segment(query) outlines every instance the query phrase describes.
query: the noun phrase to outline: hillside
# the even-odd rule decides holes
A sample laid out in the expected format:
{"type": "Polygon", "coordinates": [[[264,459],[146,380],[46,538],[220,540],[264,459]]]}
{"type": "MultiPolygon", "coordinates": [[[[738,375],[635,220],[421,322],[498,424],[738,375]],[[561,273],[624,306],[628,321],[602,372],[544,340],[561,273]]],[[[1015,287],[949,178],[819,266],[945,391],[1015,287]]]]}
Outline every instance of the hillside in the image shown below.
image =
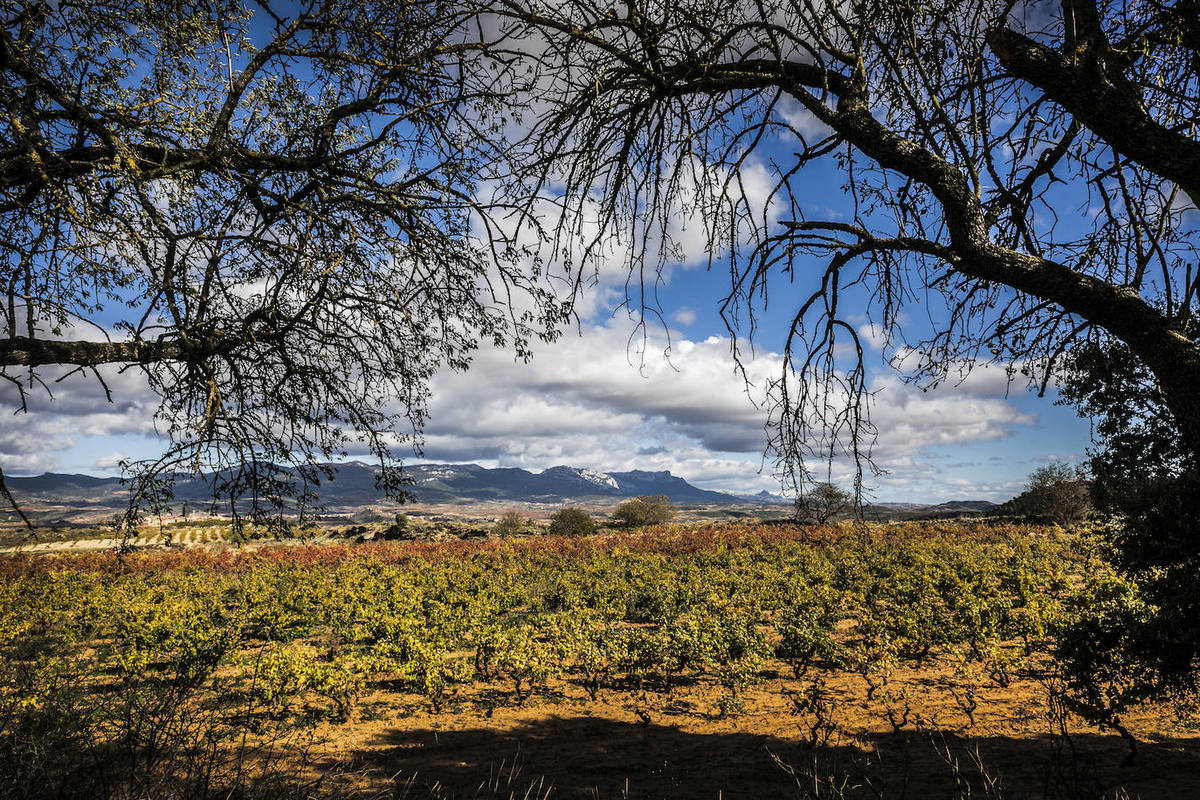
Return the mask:
{"type": "MultiPolygon", "coordinates": [[[[412,484],[409,489],[417,504],[432,506],[515,504],[561,505],[578,503],[601,508],[638,495],[666,495],[675,505],[711,508],[754,507],[775,516],[788,512],[789,499],[764,491],[750,496],[699,488],[668,471],[641,471],[607,472],[560,465],[536,472],[518,468],[487,468],[474,464],[418,464],[404,468],[412,484]]],[[[21,506],[43,521],[95,518],[118,511],[127,500],[120,479],[76,474],[47,473],[39,476],[5,478],[8,485],[21,506]]],[[[333,479],[317,487],[320,504],[330,511],[349,512],[386,503],[376,486],[373,467],[360,461],[338,465],[333,479]]],[[[919,503],[883,503],[865,506],[863,515],[872,520],[928,518],[986,514],[996,505],[987,501],[957,500],[936,505],[919,503]]],[[[195,510],[201,510],[211,498],[210,480],[188,477],[180,479],[175,488],[175,504],[186,502],[195,510]]]]}
{"type": "MultiPolygon", "coordinates": [[[[572,501],[611,498],[615,500],[647,494],[665,494],[673,503],[745,503],[747,499],[727,493],[700,489],[668,471],[635,471],[606,473],[583,468],[556,466],[537,473],[517,468],[485,468],[478,465],[422,464],[405,467],[405,473],[413,481],[410,491],[418,502],[431,504],[492,501],[559,504],[572,501]]],[[[10,477],[5,480],[18,501],[33,506],[118,507],[125,499],[120,479],[76,474],[48,473],[32,477],[10,477]]],[[[337,507],[377,503],[383,499],[375,484],[374,469],[361,461],[338,465],[334,478],[317,488],[321,503],[337,507]]],[[[176,501],[202,502],[211,497],[207,479],[182,478],[175,487],[176,501]]],[[[754,502],[786,502],[779,498],[767,495],[754,498],[754,502]]]]}

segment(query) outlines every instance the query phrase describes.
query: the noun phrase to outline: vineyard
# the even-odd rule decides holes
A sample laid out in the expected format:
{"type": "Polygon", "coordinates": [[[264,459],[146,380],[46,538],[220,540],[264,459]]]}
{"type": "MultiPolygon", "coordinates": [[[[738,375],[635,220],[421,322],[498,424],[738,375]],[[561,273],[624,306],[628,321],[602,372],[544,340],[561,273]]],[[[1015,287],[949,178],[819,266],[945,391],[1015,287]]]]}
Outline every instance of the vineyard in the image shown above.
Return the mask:
{"type": "MultiPolygon", "coordinates": [[[[521,747],[565,752],[606,724],[618,741],[553,775],[553,758],[525,768],[555,782],[554,796],[685,796],[701,785],[706,796],[751,797],[776,785],[791,796],[903,796],[865,777],[838,785],[835,770],[864,770],[875,754],[903,743],[907,787],[938,753],[948,798],[998,779],[981,760],[968,775],[953,747],[962,742],[1026,739],[1059,750],[1053,781],[1038,767],[1042,796],[1074,796],[1121,765],[1128,740],[1164,738],[1163,718],[1172,717],[1174,741],[1195,740],[1187,710],[1117,713],[1097,706],[1095,698],[1119,699],[1120,687],[1093,686],[1081,695],[1051,658],[1057,634],[1076,617],[1138,600],[1096,557],[1087,535],[1033,527],[929,523],[871,528],[800,528],[760,525],[658,528],[642,534],[472,542],[301,546],[240,550],[14,556],[0,560],[0,783],[9,796],[315,796],[378,792],[381,780],[392,796],[469,796],[521,747]],[[674,737],[684,737],[704,775],[688,777],[686,765],[640,776],[633,761],[609,763],[622,746],[684,754],[674,737]],[[764,742],[782,766],[721,765],[695,742],[720,734],[765,761],[764,742]],[[1086,741],[1100,771],[1067,774],[1061,745],[1086,741]]],[[[1141,762],[1169,757],[1143,745],[1141,762]]]]}

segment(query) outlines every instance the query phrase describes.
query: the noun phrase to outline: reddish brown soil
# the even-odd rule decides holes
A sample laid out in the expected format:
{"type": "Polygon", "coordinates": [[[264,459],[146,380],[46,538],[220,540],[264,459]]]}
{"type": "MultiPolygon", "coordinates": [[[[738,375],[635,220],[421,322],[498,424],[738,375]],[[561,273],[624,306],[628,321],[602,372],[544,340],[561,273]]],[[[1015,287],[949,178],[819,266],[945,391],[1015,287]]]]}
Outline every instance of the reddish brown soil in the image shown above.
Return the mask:
{"type": "Polygon", "coordinates": [[[1115,797],[1118,790],[1149,800],[1200,797],[1200,721],[1165,709],[1147,709],[1126,721],[1141,742],[1136,760],[1126,764],[1129,749],[1117,734],[1100,732],[1072,719],[1070,739],[1053,736],[1043,687],[1028,681],[980,689],[974,725],[944,686],[945,670],[898,671],[884,690],[893,699],[867,699],[866,685],[858,676],[839,673],[829,677],[827,689],[837,730],[816,749],[808,746],[815,715],[795,712],[787,695],[806,685],[782,673],[744,695],[745,714],[720,717],[716,702],[723,690],[709,685],[680,686],[668,693],[606,690],[594,701],[579,687],[561,683],[517,706],[505,686],[477,687],[461,693],[436,714],[414,696],[380,692],[364,699],[355,721],[321,730],[333,762],[379,777],[398,775],[423,784],[437,782],[451,795],[473,796],[490,774],[517,761],[522,771],[509,788],[522,798],[531,781],[552,789],[555,798],[719,798],[808,797],[796,787],[798,779],[811,789],[814,760],[819,777],[837,776],[848,797],[958,798],[969,784],[974,798],[1115,797]],[[908,721],[896,732],[886,712],[902,723],[905,704],[909,707],[908,721]],[[990,796],[984,789],[989,783],[999,788],[990,796]]]}

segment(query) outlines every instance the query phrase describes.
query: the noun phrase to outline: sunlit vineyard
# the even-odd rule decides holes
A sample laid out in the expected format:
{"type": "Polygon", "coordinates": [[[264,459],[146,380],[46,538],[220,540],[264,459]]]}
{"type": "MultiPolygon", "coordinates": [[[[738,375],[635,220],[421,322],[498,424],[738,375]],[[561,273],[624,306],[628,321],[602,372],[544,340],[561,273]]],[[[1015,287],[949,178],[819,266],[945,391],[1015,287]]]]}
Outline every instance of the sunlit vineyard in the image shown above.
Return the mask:
{"type": "Polygon", "coordinates": [[[981,694],[1023,682],[1049,686],[1057,679],[1051,655],[1056,633],[1077,614],[1128,599],[1128,589],[1091,555],[1087,537],[1051,529],[974,523],[817,529],[776,526],[683,527],[576,539],[274,547],[250,552],[201,550],[7,557],[0,562],[0,712],[3,782],[19,795],[53,794],[82,765],[116,786],[133,775],[147,785],[180,768],[179,738],[188,739],[187,775],[201,769],[212,787],[238,779],[248,752],[294,750],[297,731],[325,731],[388,714],[439,720],[464,709],[584,708],[595,702],[621,703],[648,724],[670,722],[672,714],[735,722],[765,692],[785,700],[806,739],[818,738],[832,716],[830,684],[853,680],[895,732],[931,723],[927,697],[937,693],[953,705],[936,723],[967,731],[986,710],[981,694]]]}

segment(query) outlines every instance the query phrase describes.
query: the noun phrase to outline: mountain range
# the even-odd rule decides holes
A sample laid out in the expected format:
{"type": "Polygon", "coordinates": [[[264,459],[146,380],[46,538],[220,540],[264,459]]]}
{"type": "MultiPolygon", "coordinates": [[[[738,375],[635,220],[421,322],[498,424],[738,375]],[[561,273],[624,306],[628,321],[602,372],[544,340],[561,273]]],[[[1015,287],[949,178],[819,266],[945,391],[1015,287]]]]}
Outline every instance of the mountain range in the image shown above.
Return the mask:
{"type": "MultiPolygon", "coordinates": [[[[419,503],[444,503],[498,501],[556,503],[578,500],[618,499],[643,495],[663,494],[676,504],[710,503],[715,504],[747,503],[789,504],[785,498],[765,492],[750,496],[700,489],[668,471],[604,472],[560,465],[535,473],[519,468],[485,468],[475,464],[419,464],[404,467],[404,472],[413,482],[409,489],[419,503]]],[[[60,505],[107,506],[123,503],[123,490],[119,479],[76,474],[47,473],[32,477],[6,477],[6,483],[19,502],[60,505]]],[[[372,467],[359,461],[337,465],[334,478],[318,487],[321,503],[332,507],[381,502],[372,467]]],[[[175,500],[202,502],[210,497],[207,480],[181,476],[175,487],[175,500]]]]}
{"type": "MultiPolygon", "coordinates": [[[[731,506],[735,505],[788,506],[792,501],[764,490],[754,496],[700,489],[668,471],[642,471],[606,472],[567,466],[555,466],[536,473],[518,468],[487,468],[474,464],[416,464],[403,468],[413,484],[408,488],[418,503],[443,504],[498,502],[560,504],[613,501],[641,495],[664,495],[677,505],[731,506]]],[[[70,515],[80,512],[97,512],[121,508],[126,499],[119,478],[49,473],[33,477],[5,477],[5,482],[23,508],[70,515]]],[[[375,485],[375,471],[370,465],[360,462],[337,464],[335,477],[318,487],[320,501],[328,510],[364,508],[381,503],[383,498],[375,485]]],[[[986,501],[959,500],[938,505],[914,503],[878,503],[864,509],[869,519],[901,519],[985,513],[996,505],[986,501]]],[[[198,508],[212,498],[207,480],[181,476],[175,485],[175,502],[189,501],[198,508]]]]}

